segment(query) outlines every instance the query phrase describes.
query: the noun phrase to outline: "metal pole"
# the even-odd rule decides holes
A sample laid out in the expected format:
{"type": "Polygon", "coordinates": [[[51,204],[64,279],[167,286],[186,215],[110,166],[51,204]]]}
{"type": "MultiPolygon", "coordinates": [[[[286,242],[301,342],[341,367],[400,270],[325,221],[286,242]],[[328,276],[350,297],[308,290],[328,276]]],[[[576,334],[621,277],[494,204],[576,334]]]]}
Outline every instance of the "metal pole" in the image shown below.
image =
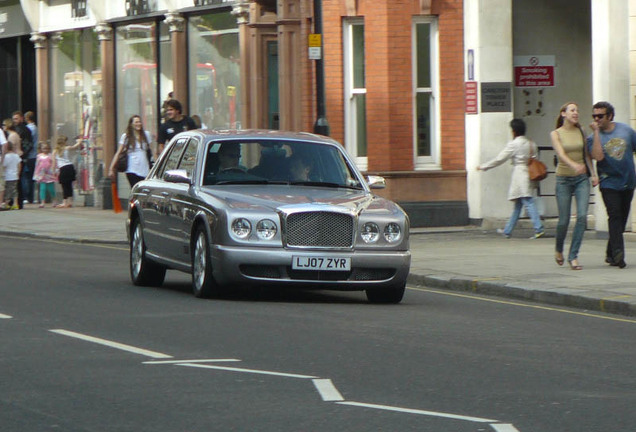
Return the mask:
{"type": "Polygon", "coordinates": [[[329,125],[326,118],[325,99],[324,68],[323,64],[324,52],[324,44],[322,41],[322,0],[314,0],[314,32],[321,35],[321,52],[320,59],[315,60],[316,87],[317,115],[318,116],[314,125],[314,133],[328,136],[330,132],[329,125]]]}

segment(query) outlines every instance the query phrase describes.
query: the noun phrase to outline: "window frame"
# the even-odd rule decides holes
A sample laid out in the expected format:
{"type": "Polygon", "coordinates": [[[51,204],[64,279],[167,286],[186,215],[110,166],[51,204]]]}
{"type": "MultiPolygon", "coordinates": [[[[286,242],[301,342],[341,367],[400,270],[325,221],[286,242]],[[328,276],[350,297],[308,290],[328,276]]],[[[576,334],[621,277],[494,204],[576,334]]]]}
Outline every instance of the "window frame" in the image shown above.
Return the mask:
{"type": "MultiPolygon", "coordinates": [[[[365,95],[365,108],[366,108],[366,96],[367,92],[366,83],[366,51],[364,60],[365,64],[365,88],[354,88],[354,78],[353,37],[353,26],[362,26],[366,33],[364,18],[360,17],[348,17],[343,19],[343,64],[344,86],[345,147],[348,153],[352,156],[360,170],[366,171],[368,167],[368,156],[359,156],[358,153],[358,136],[357,132],[358,128],[357,116],[358,112],[356,105],[357,100],[355,96],[360,95],[365,95]]],[[[366,144],[367,155],[368,155],[368,141],[366,144]]],[[[366,109],[365,110],[365,126],[366,124],[366,109]]]]}
{"type": "Polygon", "coordinates": [[[439,81],[439,42],[438,19],[433,16],[420,16],[413,19],[412,30],[412,49],[413,119],[413,156],[416,170],[431,169],[441,169],[441,156],[440,146],[441,124],[440,120],[441,116],[439,81]],[[430,131],[431,155],[418,156],[418,137],[417,98],[419,94],[430,94],[430,131]],[[420,24],[430,24],[429,46],[430,58],[430,87],[418,87],[418,60],[417,29],[420,24]]]}

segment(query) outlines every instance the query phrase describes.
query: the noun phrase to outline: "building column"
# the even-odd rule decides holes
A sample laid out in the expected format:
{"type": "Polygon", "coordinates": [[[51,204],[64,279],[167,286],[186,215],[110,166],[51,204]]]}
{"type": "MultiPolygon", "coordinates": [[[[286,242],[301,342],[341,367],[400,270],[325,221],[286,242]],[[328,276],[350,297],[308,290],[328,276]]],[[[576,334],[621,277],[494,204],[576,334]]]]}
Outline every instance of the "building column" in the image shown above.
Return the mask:
{"type": "Polygon", "coordinates": [[[108,177],[108,170],[117,147],[116,120],[116,112],[115,97],[116,93],[115,82],[115,61],[114,50],[113,29],[109,24],[103,23],[99,23],[94,30],[97,34],[100,46],[102,83],[101,86],[102,108],[102,135],[103,157],[103,179],[100,181],[101,189],[97,191],[103,195],[101,201],[103,209],[112,209],[113,205],[111,197],[110,184],[110,180],[108,177]]]}
{"type": "Polygon", "coordinates": [[[173,65],[173,86],[174,98],[178,100],[182,105],[185,114],[189,114],[189,98],[187,68],[187,44],[185,28],[185,20],[181,14],[173,12],[168,12],[164,22],[169,26],[169,30],[171,37],[171,46],[173,65]]]}
{"type": "Polygon", "coordinates": [[[250,39],[249,30],[247,25],[249,21],[249,1],[242,1],[234,5],[231,13],[236,17],[239,30],[240,71],[240,86],[239,93],[240,97],[239,101],[241,116],[240,121],[244,128],[249,128],[251,124],[251,116],[248,107],[248,103],[250,91],[248,72],[251,68],[249,53],[249,45],[250,39]]]}
{"type": "Polygon", "coordinates": [[[38,33],[32,33],[30,40],[34,45],[36,65],[36,89],[37,111],[37,117],[39,140],[45,142],[51,138],[51,134],[50,127],[51,123],[50,114],[50,93],[48,75],[49,77],[49,62],[48,39],[46,34],[38,33]]]}
{"type": "Polygon", "coordinates": [[[302,127],[302,110],[298,108],[302,107],[302,89],[303,81],[300,55],[306,54],[303,49],[306,45],[301,39],[300,5],[298,0],[288,0],[284,2],[279,2],[277,28],[278,26],[279,72],[279,92],[280,130],[299,131],[302,127]]]}

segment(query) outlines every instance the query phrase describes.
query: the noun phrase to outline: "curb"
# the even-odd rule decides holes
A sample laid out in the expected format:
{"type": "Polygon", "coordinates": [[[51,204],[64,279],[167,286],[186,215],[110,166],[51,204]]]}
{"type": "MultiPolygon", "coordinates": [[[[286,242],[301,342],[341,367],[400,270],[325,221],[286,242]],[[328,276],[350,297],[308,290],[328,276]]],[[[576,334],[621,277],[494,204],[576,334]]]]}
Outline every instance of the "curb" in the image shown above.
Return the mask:
{"type": "Polygon", "coordinates": [[[545,285],[539,286],[535,285],[531,286],[523,283],[498,279],[474,279],[462,277],[435,274],[427,275],[419,275],[410,273],[406,282],[412,285],[443,289],[450,291],[463,292],[508,298],[552,305],[627,316],[636,316],[636,297],[629,295],[618,295],[607,297],[599,297],[597,292],[576,290],[562,287],[555,287],[551,289],[545,289],[545,285]]]}
{"type": "Polygon", "coordinates": [[[22,237],[42,239],[62,241],[71,243],[90,244],[124,245],[128,245],[127,240],[111,240],[91,238],[59,236],[54,235],[29,232],[20,232],[0,230],[0,235],[15,237],[22,237]]]}

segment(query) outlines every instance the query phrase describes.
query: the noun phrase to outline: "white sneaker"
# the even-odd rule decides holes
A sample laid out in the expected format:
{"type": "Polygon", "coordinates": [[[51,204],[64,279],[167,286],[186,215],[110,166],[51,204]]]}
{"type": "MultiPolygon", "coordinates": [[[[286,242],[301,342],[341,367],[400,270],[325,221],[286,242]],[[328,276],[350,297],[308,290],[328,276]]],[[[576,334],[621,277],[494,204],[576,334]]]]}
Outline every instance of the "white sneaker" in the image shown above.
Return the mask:
{"type": "Polygon", "coordinates": [[[496,231],[497,233],[502,235],[506,238],[508,239],[510,238],[510,234],[506,234],[503,229],[499,228],[496,231]]]}

